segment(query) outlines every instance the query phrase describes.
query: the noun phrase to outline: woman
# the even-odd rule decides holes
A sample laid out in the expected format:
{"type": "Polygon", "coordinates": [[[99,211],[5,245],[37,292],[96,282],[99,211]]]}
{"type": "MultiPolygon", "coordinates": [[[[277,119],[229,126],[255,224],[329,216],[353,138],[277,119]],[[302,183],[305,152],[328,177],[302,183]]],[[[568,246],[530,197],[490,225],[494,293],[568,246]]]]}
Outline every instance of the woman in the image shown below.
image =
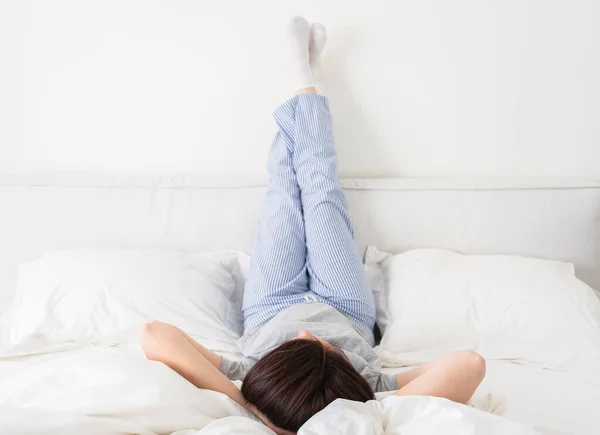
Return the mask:
{"type": "Polygon", "coordinates": [[[336,158],[327,98],[316,94],[314,76],[326,39],[324,26],[316,24],[310,26],[303,18],[295,17],[289,27],[292,67],[297,83],[297,94],[273,113],[279,129],[270,151],[268,166],[270,174],[266,203],[256,234],[252,269],[245,289],[243,304],[245,331],[238,344],[245,357],[240,361],[229,361],[204,348],[174,326],[156,322],[145,325],[140,339],[147,358],[163,362],[198,387],[224,393],[259,416],[271,429],[281,434],[294,433],[313,415],[338,398],[365,402],[374,398],[374,392],[397,390],[395,395],[432,395],[466,403],[485,376],[485,362],[478,354],[467,351],[453,352],[420,367],[397,375],[380,374],[381,364],[373,348],[374,342],[375,306],[372,294],[364,276],[359,252],[354,237],[344,195],[337,183],[336,158]],[[242,390],[238,390],[230,380],[243,380],[242,390]]]}

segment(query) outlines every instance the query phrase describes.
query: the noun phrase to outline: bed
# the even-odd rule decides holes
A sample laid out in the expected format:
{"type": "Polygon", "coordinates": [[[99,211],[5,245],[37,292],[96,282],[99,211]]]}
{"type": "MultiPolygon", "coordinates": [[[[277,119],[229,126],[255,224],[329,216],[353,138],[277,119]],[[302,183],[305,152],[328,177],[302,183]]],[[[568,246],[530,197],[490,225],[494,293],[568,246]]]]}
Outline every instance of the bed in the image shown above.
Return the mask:
{"type": "MultiPolygon", "coordinates": [[[[35,260],[49,251],[72,249],[147,249],[186,252],[232,252],[241,269],[248,268],[253,233],[266,192],[262,180],[207,179],[193,175],[78,174],[74,173],[0,175],[0,313],[6,310],[14,296],[20,264],[35,260]]],[[[592,179],[343,179],[360,249],[373,245],[392,254],[423,248],[434,248],[469,254],[498,254],[529,257],[573,264],[577,277],[597,290],[600,286],[600,184],[592,179]]],[[[12,348],[7,341],[0,343],[0,433],[22,434],[45,433],[124,434],[271,433],[241,409],[216,393],[197,390],[168,369],[145,360],[138,346],[71,343],[32,345],[26,350],[12,348]]],[[[309,422],[301,434],[320,433],[483,433],[600,434],[600,414],[593,409],[600,400],[600,371],[588,368],[555,370],[501,359],[488,359],[488,375],[468,408],[431,398],[382,398],[380,402],[359,405],[339,401],[309,422]]],[[[235,285],[244,285],[242,269],[235,285]]],[[[388,371],[406,370],[391,366],[388,371]]]]}

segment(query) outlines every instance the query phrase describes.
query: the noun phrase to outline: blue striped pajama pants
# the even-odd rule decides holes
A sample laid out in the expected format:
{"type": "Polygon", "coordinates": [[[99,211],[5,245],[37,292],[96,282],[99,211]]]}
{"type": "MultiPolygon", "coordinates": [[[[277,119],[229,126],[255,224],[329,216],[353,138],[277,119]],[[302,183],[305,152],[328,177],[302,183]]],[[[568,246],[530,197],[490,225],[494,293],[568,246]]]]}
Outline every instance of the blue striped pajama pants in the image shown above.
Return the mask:
{"type": "Polygon", "coordinates": [[[317,301],[330,305],[356,323],[372,341],[375,318],[375,306],[373,296],[363,272],[360,252],[355,240],[344,194],[338,184],[333,133],[327,97],[306,93],[295,96],[276,109],[274,116],[278,129],[269,154],[268,166],[270,177],[265,205],[256,231],[252,267],[245,289],[243,302],[244,326],[246,330],[256,327],[294,304],[317,301]]]}

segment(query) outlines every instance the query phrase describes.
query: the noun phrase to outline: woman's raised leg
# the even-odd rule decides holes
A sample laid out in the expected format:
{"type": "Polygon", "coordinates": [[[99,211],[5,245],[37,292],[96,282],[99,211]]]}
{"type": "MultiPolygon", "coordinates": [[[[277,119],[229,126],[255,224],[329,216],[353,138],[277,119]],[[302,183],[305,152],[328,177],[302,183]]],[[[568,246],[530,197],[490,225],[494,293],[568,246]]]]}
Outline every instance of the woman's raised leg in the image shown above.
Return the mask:
{"type": "Polygon", "coordinates": [[[331,305],[354,321],[366,333],[368,338],[373,342],[373,329],[375,321],[375,306],[373,296],[363,271],[361,256],[355,240],[345,196],[339,185],[337,177],[337,159],[334,143],[332,124],[327,98],[312,92],[298,94],[293,101],[295,110],[295,133],[294,166],[300,190],[305,223],[307,254],[307,263],[310,289],[318,299],[331,305]]]}
{"type": "Polygon", "coordinates": [[[274,116],[279,128],[274,140],[269,154],[268,165],[270,177],[264,208],[256,231],[251,271],[244,290],[243,307],[245,329],[250,329],[263,323],[292,304],[304,301],[304,296],[308,290],[308,284],[306,268],[306,250],[305,233],[300,198],[300,192],[292,162],[291,150],[294,142],[293,133],[286,127],[294,121],[290,116],[292,107],[288,101],[275,111],[274,116]]]}
{"type": "Polygon", "coordinates": [[[271,147],[268,164],[270,176],[265,205],[256,232],[252,265],[244,293],[243,309],[244,313],[244,329],[250,329],[268,320],[282,310],[296,303],[305,301],[304,296],[308,290],[308,280],[306,270],[306,243],[300,198],[300,191],[292,163],[291,151],[294,141],[293,133],[285,127],[294,121],[290,118],[291,108],[289,102],[279,107],[274,114],[279,129],[271,147]]]}
{"type": "MultiPolygon", "coordinates": [[[[244,291],[243,308],[245,329],[250,329],[265,322],[282,310],[296,303],[304,302],[308,291],[308,280],[306,264],[306,239],[299,188],[293,166],[293,155],[295,143],[295,102],[293,99],[283,104],[273,113],[278,129],[269,154],[268,167],[270,175],[266,202],[255,236],[252,268],[244,291]]],[[[309,59],[310,27],[302,17],[294,17],[289,24],[288,36],[292,58],[292,72],[299,88],[314,84],[309,59]]]]}
{"type": "Polygon", "coordinates": [[[306,265],[309,278],[310,298],[327,303],[349,317],[364,331],[367,338],[372,342],[375,311],[374,299],[363,272],[361,256],[355,241],[344,195],[338,184],[336,170],[336,154],[334,146],[331,119],[326,98],[317,94],[315,88],[315,77],[318,73],[321,54],[327,41],[326,31],[323,25],[315,23],[311,27],[303,17],[293,17],[288,28],[292,73],[298,94],[283,105],[285,115],[278,122],[283,135],[288,138],[295,172],[299,187],[306,239],[306,265]]]}
{"type": "Polygon", "coordinates": [[[243,304],[246,328],[257,326],[292,304],[304,301],[309,293],[318,300],[329,304],[353,320],[372,342],[375,311],[374,300],[362,269],[362,261],[354,237],[344,195],[337,182],[336,161],[331,121],[326,98],[316,94],[313,74],[326,41],[325,30],[322,25],[315,25],[310,29],[308,23],[302,17],[294,17],[290,23],[288,35],[290,41],[292,70],[298,91],[297,95],[282,105],[275,113],[279,131],[274,142],[269,164],[271,177],[265,210],[257,231],[252,272],[246,287],[243,304]]]}

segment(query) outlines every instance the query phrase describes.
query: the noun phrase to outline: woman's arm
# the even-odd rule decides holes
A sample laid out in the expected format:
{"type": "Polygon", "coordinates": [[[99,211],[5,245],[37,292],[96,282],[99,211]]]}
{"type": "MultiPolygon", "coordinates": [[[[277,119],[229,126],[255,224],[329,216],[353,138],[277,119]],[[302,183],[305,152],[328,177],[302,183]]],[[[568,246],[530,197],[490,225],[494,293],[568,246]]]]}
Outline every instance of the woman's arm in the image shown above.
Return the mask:
{"type": "Polygon", "coordinates": [[[200,344],[191,338],[191,337],[172,325],[164,324],[170,326],[179,330],[188,341],[193,345],[195,349],[203,355],[213,366],[219,369],[221,364],[221,356],[211,351],[200,344]]]}
{"type": "Polygon", "coordinates": [[[399,390],[394,394],[399,396],[416,395],[425,395],[445,398],[463,404],[468,402],[484,378],[486,371],[486,364],[484,359],[475,352],[467,351],[453,351],[419,367],[397,375],[396,380],[399,390]]]}
{"type": "Polygon", "coordinates": [[[171,368],[197,387],[223,393],[241,405],[246,406],[240,390],[224,375],[218,369],[222,358],[197,343],[181,330],[170,324],[155,321],[145,324],[142,328],[140,340],[143,351],[148,359],[161,362],[171,368]]]}

